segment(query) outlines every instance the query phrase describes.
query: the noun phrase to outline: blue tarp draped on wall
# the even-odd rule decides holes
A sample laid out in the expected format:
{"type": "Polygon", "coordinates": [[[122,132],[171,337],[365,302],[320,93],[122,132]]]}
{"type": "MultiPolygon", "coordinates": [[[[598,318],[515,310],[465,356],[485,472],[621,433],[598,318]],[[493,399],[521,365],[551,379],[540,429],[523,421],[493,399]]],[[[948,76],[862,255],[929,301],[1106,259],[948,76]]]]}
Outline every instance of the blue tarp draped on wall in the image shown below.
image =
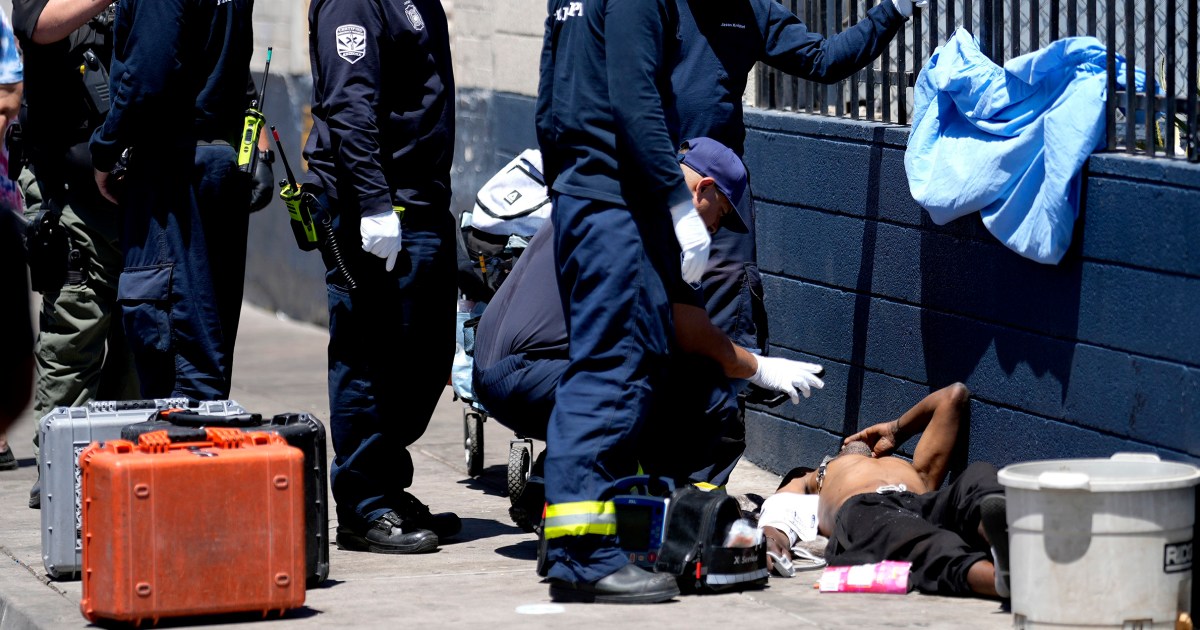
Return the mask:
{"type": "MultiPolygon", "coordinates": [[[[912,194],[939,226],[971,212],[980,212],[986,228],[1013,251],[1041,263],[1058,264],[1069,246],[1080,200],[1081,169],[1090,154],[1105,144],[1106,50],[1095,37],[1064,38],[1042,49],[1010,60],[1002,69],[983,54],[972,34],[960,27],[946,44],[938,48],[920,73],[915,86],[913,125],[904,161],[912,194]]],[[[1123,87],[1125,60],[1118,55],[1118,79],[1123,87]]],[[[1145,73],[1138,69],[1136,81],[1141,90],[1145,73]]]]}

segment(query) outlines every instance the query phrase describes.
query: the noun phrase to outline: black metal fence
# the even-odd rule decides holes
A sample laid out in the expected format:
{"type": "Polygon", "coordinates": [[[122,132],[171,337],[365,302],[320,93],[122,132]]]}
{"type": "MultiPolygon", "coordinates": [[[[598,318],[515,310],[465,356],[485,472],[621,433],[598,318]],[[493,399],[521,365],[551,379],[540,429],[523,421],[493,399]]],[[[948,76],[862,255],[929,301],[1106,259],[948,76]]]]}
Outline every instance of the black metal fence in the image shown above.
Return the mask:
{"type": "MultiPolygon", "coordinates": [[[[874,64],[842,82],[829,86],[799,80],[760,63],[754,97],[758,106],[813,114],[907,124],[911,113],[911,90],[917,74],[932,52],[960,26],[977,35],[983,52],[999,64],[1067,36],[1095,36],[1108,48],[1107,150],[1200,160],[1200,83],[1197,78],[1198,44],[1200,37],[1196,0],[931,0],[926,8],[916,8],[911,23],[874,64]],[[1125,85],[1134,86],[1134,67],[1146,69],[1145,91],[1118,90],[1115,57],[1119,52],[1127,59],[1125,85]]],[[[814,30],[831,35],[857,23],[875,0],[780,0],[814,30]]]]}

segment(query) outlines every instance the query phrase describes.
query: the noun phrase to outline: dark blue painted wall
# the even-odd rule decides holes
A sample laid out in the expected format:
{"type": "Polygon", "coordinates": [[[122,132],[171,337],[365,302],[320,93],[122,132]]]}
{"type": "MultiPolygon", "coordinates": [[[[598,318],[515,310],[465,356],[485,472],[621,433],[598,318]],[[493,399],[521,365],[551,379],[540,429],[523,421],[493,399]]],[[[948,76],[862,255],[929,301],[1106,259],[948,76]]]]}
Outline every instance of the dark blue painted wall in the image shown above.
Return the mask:
{"type": "Polygon", "coordinates": [[[1052,267],[1025,260],[996,242],[974,214],[944,226],[935,226],[909,195],[902,161],[908,129],[756,110],[748,115],[747,160],[755,184],[759,254],[771,327],[771,353],[821,362],[827,370],[825,391],[795,407],[751,411],[747,417],[750,459],[778,472],[832,451],[845,433],[896,416],[933,388],[961,380],[974,392],[967,458],[1003,464],[1031,459],[1108,455],[1119,450],[1151,451],[1171,459],[1200,462],[1200,183],[1200,167],[1103,154],[1089,160],[1083,208],[1072,247],[1062,263],[1052,267]]]}

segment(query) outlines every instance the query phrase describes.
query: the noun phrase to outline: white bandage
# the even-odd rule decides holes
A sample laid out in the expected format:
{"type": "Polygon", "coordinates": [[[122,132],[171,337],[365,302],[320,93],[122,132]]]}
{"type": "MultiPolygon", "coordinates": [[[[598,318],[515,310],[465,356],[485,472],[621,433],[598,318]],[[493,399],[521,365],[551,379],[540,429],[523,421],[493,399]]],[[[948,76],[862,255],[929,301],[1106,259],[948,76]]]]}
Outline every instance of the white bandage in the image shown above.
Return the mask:
{"type": "Polygon", "coordinates": [[[803,494],[788,492],[781,492],[770,496],[762,503],[758,527],[771,526],[789,535],[789,544],[793,545],[798,541],[814,541],[818,533],[818,509],[819,495],[803,494]]]}

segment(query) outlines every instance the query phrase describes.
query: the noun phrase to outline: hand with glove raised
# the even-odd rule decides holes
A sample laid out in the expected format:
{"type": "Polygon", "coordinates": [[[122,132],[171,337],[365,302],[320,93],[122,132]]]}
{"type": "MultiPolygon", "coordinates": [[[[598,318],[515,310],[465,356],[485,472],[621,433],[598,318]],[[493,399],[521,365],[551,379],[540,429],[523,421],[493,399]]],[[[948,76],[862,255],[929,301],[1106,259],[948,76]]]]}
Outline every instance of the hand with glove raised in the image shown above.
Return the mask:
{"type": "Polygon", "coordinates": [[[924,8],[928,4],[929,0],[919,0],[915,2],[912,0],[889,0],[901,15],[906,18],[910,18],[913,13],[913,7],[915,6],[924,8]]]}
{"type": "Polygon", "coordinates": [[[363,250],[386,260],[386,270],[390,272],[394,268],[398,255],[402,248],[400,215],[395,211],[391,210],[373,215],[363,215],[360,220],[360,232],[363,250]]]}
{"type": "Polygon", "coordinates": [[[273,169],[269,160],[260,152],[255,171],[251,183],[250,212],[255,212],[264,208],[270,203],[275,185],[273,169]]]}
{"type": "Polygon", "coordinates": [[[787,393],[794,404],[798,404],[800,392],[806,398],[811,395],[811,390],[823,388],[824,382],[817,376],[824,371],[821,365],[779,358],[756,356],[758,366],[756,372],[749,380],[753,383],[767,389],[787,393]]]}
{"type": "Polygon", "coordinates": [[[681,268],[684,281],[690,284],[699,283],[707,266],[711,241],[707,227],[690,200],[675,205],[670,210],[676,236],[682,251],[681,258],[681,268]]]}

